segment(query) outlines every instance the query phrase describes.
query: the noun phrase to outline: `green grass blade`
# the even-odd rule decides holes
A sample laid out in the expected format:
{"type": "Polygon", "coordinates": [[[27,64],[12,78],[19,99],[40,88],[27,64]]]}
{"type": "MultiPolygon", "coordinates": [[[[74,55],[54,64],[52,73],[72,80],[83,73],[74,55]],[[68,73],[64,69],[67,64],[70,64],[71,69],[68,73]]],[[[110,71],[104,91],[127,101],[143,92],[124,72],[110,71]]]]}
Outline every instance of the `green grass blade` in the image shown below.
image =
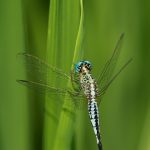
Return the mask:
{"type": "MultiPolygon", "coordinates": [[[[81,46],[83,34],[83,8],[82,1],[76,1],[72,2],[68,1],[64,1],[52,0],[50,4],[50,11],[49,26],[47,46],[47,60],[52,64],[68,72],[70,72],[73,63],[81,58],[78,58],[81,51],[81,46]]],[[[52,149],[57,150],[61,148],[61,150],[67,150],[71,149],[72,138],[74,130],[73,123],[74,125],[75,113],[72,104],[72,102],[67,100],[69,98],[65,97],[62,107],[57,108],[57,104],[54,102],[59,101],[59,97],[56,97],[56,99],[51,100],[48,98],[46,98],[46,106],[47,112],[51,113],[51,114],[55,113],[55,115],[58,119],[57,123],[52,117],[51,117],[46,114],[45,117],[44,140],[44,150],[52,149]]],[[[71,83],[66,83],[68,82],[62,81],[62,82],[55,78],[55,76],[51,76],[49,80],[53,80],[53,85],[57,87],[61,87],[65,85],[71,86],[71,83]]]]}
{"type": "MultiPolygon", "coordinates": [[[[61,113],[60,116],[59,124],[58,126],[56,138],[54,148],[54,150],[57,150],[61,148],[63,150],[68,150],[73,149],[73,147],[71,148],[72,143],[73,139],[72,138],[74,133],[75,123],[74,124],[75,115],[74,108],[70,105],[68,104],[72,102],[68,102],[67,99],[68,97],[67,96],[65,100],[64,98],[64,103],[62,107],[63,108],[61,113]],[[69,111],[63,111],[67,109],[69,111]],[[65,140],[62,139],[66,138],[65,139],[65,140]],[[71,115],[70,113],[71,111],[71,115]]],[[[83,4],[82,0],[80,0],[80,18],[79,27],[77,35],[75,48],[73,58],[72,69],[74,69],[74,62],[76,62],[82,59],[81,53],[83,52],[82,46],[83,38],[83,18],[84,20],[83,11],[83,4]]],[[[68,83],[68,87],[70,87],[72,86],[70,82],[68,83]]]]}

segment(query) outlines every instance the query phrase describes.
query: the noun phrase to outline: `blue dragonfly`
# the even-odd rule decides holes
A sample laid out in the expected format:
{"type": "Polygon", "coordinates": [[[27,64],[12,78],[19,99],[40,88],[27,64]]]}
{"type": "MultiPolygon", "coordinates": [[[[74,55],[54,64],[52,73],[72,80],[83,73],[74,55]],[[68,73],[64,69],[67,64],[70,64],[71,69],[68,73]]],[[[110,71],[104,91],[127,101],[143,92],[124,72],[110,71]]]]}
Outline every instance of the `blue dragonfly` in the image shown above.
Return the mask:
{"type": "Polygon", "coordinates": [[[72,84],[72,91],[71,89],[63,88],[57,88],[53,87],[48,83],[45,81],[38,79],[34,80],[36,81],[30,80],[16,80],[20,83],[26,86],[41,90],[41,91],[45,91],[51,94],[56,94],[66,96],[64,95],[69,94],[72,99],[77,99],[74,101],[82,101],[87,102],[88,106],[88,110],[89,116],[95,136],[97,141],[98,149],[101,150],[103,149],[102,146],[100,131],[100,124],[99,111],[98,106],[100,102],[102,96],[106,91],[111,84],[116,78],[128,65],[132,60],[133,59],[129,59],[120,69],[117,73],[113,75],[113,72],[117,62],[120,52],[124,34],[121,34],[121,35],[118,41],[111,57],[106,63],[104,67],[97,78],[98,79],[94,79],[91,73],[92,67],[92,65],[90,61],[84,60],[80,61],[74,65],[74,70],[71,71],[71,75],[68,75],[61,70],[47,63],[36,56],[27,53],[23,53],[17,54],[27,62],[27,65],[32,66],[29,68],[34,69],[39,71],[43,74],[46,75],[46,71],[50,70],[51,72],[55,73],[57,77],[64,79],[70,80],[72,84]],[[77,86],[74,85],[79,85],[77,86]]]}

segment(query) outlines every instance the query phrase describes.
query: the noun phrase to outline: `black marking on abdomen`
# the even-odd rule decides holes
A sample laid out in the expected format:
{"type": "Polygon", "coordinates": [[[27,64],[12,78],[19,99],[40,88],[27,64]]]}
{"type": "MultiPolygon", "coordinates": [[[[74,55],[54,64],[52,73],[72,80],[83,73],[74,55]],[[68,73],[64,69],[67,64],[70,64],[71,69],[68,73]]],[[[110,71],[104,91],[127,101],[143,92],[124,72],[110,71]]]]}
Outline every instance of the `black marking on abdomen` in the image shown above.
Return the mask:
{"type": "Polygon", "coordinates": [[[92,99],[88,101],[88,107],[89,115],[93,128],[94,132],[96,136],[98,146],[99,150],[102,150],[102,146],[100,134],[99,121],[99,113],[97,103],[95,100],[96,99],[92,99]]]}

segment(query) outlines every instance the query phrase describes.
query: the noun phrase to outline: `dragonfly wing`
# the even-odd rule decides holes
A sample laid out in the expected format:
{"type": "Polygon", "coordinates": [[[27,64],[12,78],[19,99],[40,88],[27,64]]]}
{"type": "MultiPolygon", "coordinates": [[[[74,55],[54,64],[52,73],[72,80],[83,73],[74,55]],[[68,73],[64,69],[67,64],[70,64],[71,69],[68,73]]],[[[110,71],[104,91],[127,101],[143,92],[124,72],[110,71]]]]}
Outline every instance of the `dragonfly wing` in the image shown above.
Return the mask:
{"type": "Polygon", "coordinates": [[[106,82],[108,83],[104,85],[106,86],[102,86],[104,87],[100,89],[100,95],[98,96],[102,96],[106,91],[111,84],[118,76],[128,65],[133,59],[132,58],[128,60],[120,69],[109,81],[110,82],[106,82]]]}
{"type": "Polygon", "coordinates": [[[48,85],[51,85],[50,81],[45,80],[50,77],[47,75],[51,73],[55,73],[56,78],[61,78],[66,80],[70,80],[72,83],[72,85],[76,85],[78,84],[78,80],[75,78],[75,74],[76,73],[72,72],[72,77],[71,77],[63,72],[63,71],[55,67],[54,67],[38,57],[27,53],[18,53],[17,57],[22,61],[22,63],[26,65],[27,70],[31,76],[31,78],[33,73],[33,78],[30,79],[32,80],[18,80],[16,81],[34,90],[38,91],[38,93],[47,93],[47,95],[51,97],[58,96],[62,98],[68,99],[71,100],[74,106],[72,106],[76,109],[80,109],[84,102],[85,102],[85,98],[83,94],[77,92],[81,90],[76,90],[78,87],[74,87],[72,88],[77,88],[73,90],[71,90],[63,88],[56,88],[48,85]],[[37,73],[36,77],[35,74],[35,73],[37,73]],[[48,72],[48,74],[46,73],[48,72]]]}
{"type": "Polygon", "coordinates": [[[107,83],[111,77],[116,65],[121,49],[121,47],[123,40],[124,34],[122,33],[119,39],[120,40],[118,40],[112,55],[111,57],[106,63],[103,69],[99,75],[97,79],[97,83],[100,84],[101,87],[107,83]]]}
{"type": "MultiPolygon", "coordinates": [[[[123,40],[124,34],[122,33],[119,39],[120,40],[118,40],[112,55],[111,57],[106,63],[102,71],[99,75],[97,79],[97,84],[99,85],[100,91],[100,92],[104,91],[102,92],[107,91],[103,89],[107,89],[106,86],[108,87],[108,85],[111,85],[109,84],[113,82],[110,82],[112,75],[116,65],[117,61],[118,60],[121,49],[122,44],[123,40]]],[[[104,93],[98,93],[101,95],[104,93]]]]}
{"type": "MultiPolygon", "coordinates": [[[[69,80],[68,79],[70,80],[70,76],[63,72],[62,70],[55,67],[49,64],[45,61],[36,56],[32,55],[28,53],[18,53],[17,58],[19,58],[23,63],[24,64],[26,65],[27,70],[31,75],[33,72],[33,76],[36,72],[37,73],[39,77],[43,76],[47,78],[49,78],[46,76],[48,76],[47,72],[51,72],[49,74],[51,73],[55,73],[55,76],[61,78],[69,80]]],[[[38,78],[37,80],[39,80],[38,78]]],[[[41,78],[40,80],[42,80],[41,78]]]]}
{"type": "Polygon", "coordinates": [[[42,94],[47,93],[48,96],[51,97],[60,96],[60,98],[65,98],[66,100],[70,100],[72,105],[75,109],[80,109],[83,105],[83,104],[85,101],[85,97],[82,93],[78,93],[74,91],[67,89],[62,89],[49,86],[49,85],[38,82],[31,81],[27,80],[17,80],[17,82],[28,87],[33,89],[37,91],[37,92],[42,94]]]}
{"type": "Polygon", "coordinates": [[[45,92],[50,93],[50,95],[60,95],[65,96],[66,94],[70,94],[73,92],[66,90],[68,89],[61,89],[49,86],[49,85],[43,83],[37,82],[26,80],[17,80],[17,82],[26,86],[30,88],[34,88],[32,89],[39,91],[40,93],[44,93],[45,92]]]}
{"type": "Polygon", "coordinates": [[[124,34],[121,34],[121,35],[118,41],[117,42],[116,46],[111,57],[106,63],[102,71],[98,77],[97,82],[99,86],[99,93],[100,99],[99,97],[98,103],[100,103],[102,98],[102,95],[104,95],[106,91],[111,84],[118,76],[128,65],[132,60],[132,58],[127,61],[113,77],[112,74],[113,76],[113,72],[115,68],[117,61],[118,60],[121,49],[121,48],[123,41],[124,34]]]}

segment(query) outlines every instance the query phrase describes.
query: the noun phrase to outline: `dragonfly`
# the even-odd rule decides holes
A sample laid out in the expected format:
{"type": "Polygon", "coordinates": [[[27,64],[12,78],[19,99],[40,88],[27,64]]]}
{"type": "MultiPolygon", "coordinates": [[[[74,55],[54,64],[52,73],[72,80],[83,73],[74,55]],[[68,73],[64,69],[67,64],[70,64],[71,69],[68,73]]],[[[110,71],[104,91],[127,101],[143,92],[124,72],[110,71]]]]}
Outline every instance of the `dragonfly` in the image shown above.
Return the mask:
{"type": "Polygon", "coordinates": [[[98,79],[94,79],[91,72],[93,67],[91,62],[87,60],[82,60],[76,63],[73,70],[72,70],[70,75],[68,75],[61,70],[47,63],[43,60],[36,56],[32,55],[28,53],[19,53],[20,56],[24,58],[27,63],[33,67],[39,70],[43,73],[45,73],[45,71],[42,72],[43,68],[50,70],[55,73],[60,78],[66,79],[71,81],[72,85],[72,90],[65,88],[56,88],[51,86],[45,82],[37,79],[36,81],[30,80],[17,80],[17,82],[29,87],[37,88],[42,90],[42,89],[51,94],[55,94],[64,95],[68,94],[73,98],[71,99],[77,98],[75,99],[86,101],[88,106],[88,112],[90,120],[96,139],[98,147],[98,150],[103,150],[101,137],[100,130],[100,117],[99,108],[98,106],[100,102],[102,96],[104,95],[108,88],[111,84],[118,76],[129,64],[132,60],[132,58],[127,61],[119,70],[118,72],[113,75],[113,72],[115,68],[121,50],[121,46],[123,41],[124,34],[122,34],[117,42],[111,57],[108,60],[99,74],[97,78],[98,79]],[[79,85],[76,88],[75,85],[79,85]]]}

